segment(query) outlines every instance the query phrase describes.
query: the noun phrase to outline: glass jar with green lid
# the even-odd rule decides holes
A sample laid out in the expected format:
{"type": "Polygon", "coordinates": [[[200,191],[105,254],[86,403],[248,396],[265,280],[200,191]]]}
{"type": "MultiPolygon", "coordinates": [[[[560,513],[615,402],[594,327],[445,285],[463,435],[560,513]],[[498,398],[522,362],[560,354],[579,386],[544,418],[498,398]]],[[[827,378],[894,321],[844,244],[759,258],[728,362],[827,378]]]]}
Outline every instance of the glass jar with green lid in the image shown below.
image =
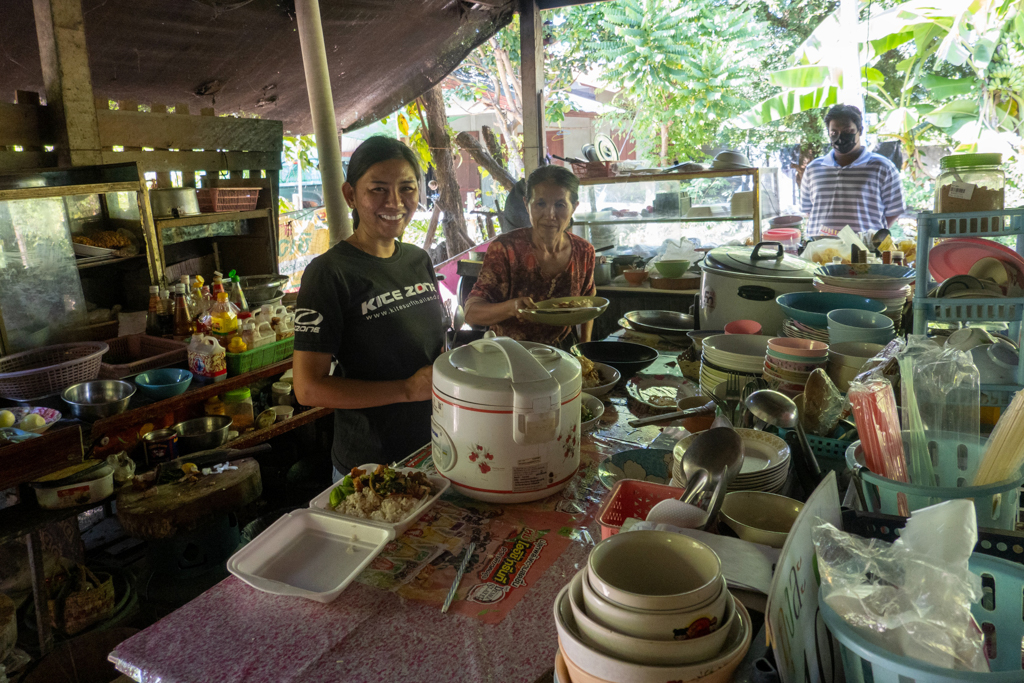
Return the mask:
{"type": "Polygon", "coordinates": [[[252,399],[249,387],[244,387],[228,391],[221,395],[224,408],[224,414],[232,419],[231,428],[240,432],[253,426],[255,419],[252,399]]]}
{"type": "Polygon", "coordinates": [[[941,171],[936,183],[935,208],[936,213],[959,213],[968,212],[999,211],[1004,208],[1004,190],[1005,174],[1001,167],[1002,155],[997,153],[957,154],[943,157],[940,162],[941,171]]]}

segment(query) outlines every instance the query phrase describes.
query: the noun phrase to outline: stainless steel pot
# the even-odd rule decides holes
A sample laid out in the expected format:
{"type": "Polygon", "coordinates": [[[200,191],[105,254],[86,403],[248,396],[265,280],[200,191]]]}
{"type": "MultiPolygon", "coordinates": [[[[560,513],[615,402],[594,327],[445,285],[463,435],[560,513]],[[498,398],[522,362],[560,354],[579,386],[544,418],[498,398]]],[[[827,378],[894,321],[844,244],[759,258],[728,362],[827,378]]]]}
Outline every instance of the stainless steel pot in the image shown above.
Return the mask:
{"type": "Polygon", "coordinates": [[[594,280],[595,286],[602,286],[607,285],[611,282],[613,275],[611,263],[606,261],[595,264],[594,280]]]}
{"type": "Polygon", "coordinates": [[[192,188],[170,188],[153,190],[149,192],[151,206],[154,217],[159,218],[173,217],[175,208],[180,216],[192,215],[200,213],[196,190],[192,188]]]}
{"type": "Polygon", "coordinates": [[[183,455],[219,447],[228,441],[228,433],[232,423],[232,418],[225,416],[208,416],[189,420],[176,424],[173,428],[178,436],[178,444],[179,452],[183,455]]]}
{"type": "Polygon", "coordinates": [[[702,273],[700,307],[700,325],[702,329],[722,329],[730,322],[737,320],[753,320],[762,324],[762,334],[776,337],[786,316],[775,300],[777,296],[792,292],[813,291],[812,282],[817,265],[785,253],[782,244],[775,242],[762,242],[753,247],[723,247],[710,251],[701,264],[702,273]]]}

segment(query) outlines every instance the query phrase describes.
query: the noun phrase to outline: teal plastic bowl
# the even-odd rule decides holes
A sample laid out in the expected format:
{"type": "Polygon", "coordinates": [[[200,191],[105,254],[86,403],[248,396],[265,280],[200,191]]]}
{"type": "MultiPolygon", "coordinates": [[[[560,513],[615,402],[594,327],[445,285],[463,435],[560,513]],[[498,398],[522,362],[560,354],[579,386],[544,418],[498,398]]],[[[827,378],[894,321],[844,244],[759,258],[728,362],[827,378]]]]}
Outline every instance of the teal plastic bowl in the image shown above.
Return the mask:
{"type": "Polygon", "coordinates": [[[183,394],[189,387],[193,377],[192,373],[188,370],[167,368],[147,371],[138,375],[134,378],[135,384],[144,395],[158,399],[164,399],[183,394]]]}
{"type": "Polygon", "coordinates": [[[883,313],[886,307],[884,303],[877,300],[844,293],[822,292],[795,292],[778,296],[775,300],[789,317],[814,328],[823,329],[828,327],[828,313],[837,309],[854,309],[867,311],[875,313],[883,313]]]}

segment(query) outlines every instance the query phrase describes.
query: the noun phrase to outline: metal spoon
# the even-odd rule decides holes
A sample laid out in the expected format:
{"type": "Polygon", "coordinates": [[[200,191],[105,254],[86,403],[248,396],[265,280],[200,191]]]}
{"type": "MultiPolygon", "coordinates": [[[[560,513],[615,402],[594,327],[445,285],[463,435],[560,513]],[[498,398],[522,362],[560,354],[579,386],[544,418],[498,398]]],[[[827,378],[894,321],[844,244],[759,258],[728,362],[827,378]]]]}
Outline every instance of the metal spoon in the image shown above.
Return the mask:
{"type": "Polygon", "coordinates": [[[708,484],[716,482],[727,468],[735,467],[737,472],[743,457],[743,440],[734,429],[722,427],[710,429],[698,435],[683,454],[681,461],[682,469],[687,481],[683,502],[693,503],[708,484]]]}
{"type": "Polygon", "coordinates": [[[823,478],[819,465],[800,422],[797,406],[790,398],[779,392],[770,390],[760,390],[747,397],[745,404],[754,416],[762,419],[774,426],[795,431],[801,451],[798,461],[799,466],[797,472],[798,476],[808,495],[816,488],[823,478]]]}
{"type": "Polygon", "coordinates": [[[716,403],[710,399],[706,405],[649,417],[631,420],[627,423],[631,427],[638,427],[651,424],[678,419],[714,413],[716,403]]]}

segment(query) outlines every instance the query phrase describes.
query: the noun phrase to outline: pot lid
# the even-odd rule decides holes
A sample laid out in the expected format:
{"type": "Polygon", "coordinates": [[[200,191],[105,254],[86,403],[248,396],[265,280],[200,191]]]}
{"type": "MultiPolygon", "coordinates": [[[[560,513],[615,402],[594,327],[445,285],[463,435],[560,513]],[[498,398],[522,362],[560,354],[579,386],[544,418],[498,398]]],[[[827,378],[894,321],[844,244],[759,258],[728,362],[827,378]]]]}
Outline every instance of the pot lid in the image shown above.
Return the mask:
{"type": "MultiPolygon", "coordinates": [[[[485,339],[476,341],[443,354],[435,361],[433,371],[433,383],[435,391],[461,402],[512,409],[514,403],[513,377],[521,369],[512,367],[508,357],[492,344],[483,343],[493,341],[485,339]]],[[[531,361],[529,370],[537,373],[536,377],[528,378],[520,375],[520,379],[538,379],[542,372],[557,381],[562,402],[569,399],[581,391],[582,375],[579,363],[568,353],[547,345],[530,342],[517,342],[527,351],[531,361]]],[[[513,341],[505,338],[494,338],[504,343],[513,341]]]]}
{"type": "Polygon", "coordinates": [[[785,278],[812,278],[816,265],[797,257],[785,253],[782,245],[777,242],[762,242],[753,247],[743,246],[722,247],[711,250],[704,259],[703,267],[707,269],[745,274],[785,278]]]}

